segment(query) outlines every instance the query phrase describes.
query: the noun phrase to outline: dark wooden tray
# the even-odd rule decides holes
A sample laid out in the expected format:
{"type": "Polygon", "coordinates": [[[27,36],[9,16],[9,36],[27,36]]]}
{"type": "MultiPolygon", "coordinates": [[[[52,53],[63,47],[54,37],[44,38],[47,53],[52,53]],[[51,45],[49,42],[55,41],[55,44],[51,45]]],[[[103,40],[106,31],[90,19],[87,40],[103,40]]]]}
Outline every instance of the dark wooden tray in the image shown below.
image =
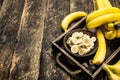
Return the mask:
{"type": "MultiPolygon", "coordinates": [[[[96,68],[96,70],[94,71],[89,68],[90,67],[85,67],[84,64],[85,63],[89,64],[90,60],[92,59],[94,55],[86,58],[78,58],[71,55],[65,50],[63,43],[63,39],[66,34],[70,31],[74,29],[75,29],[79,28],[84,29],[86,25],[85,21],[86,19],[86,17],[83,18],[75,23],[71,25],[71,27],[65,32],[58,37],[52,42],[53,46],[55,46],[58,50],[56,58],[57,63],[67,72],[72,75],[80,75],[80,73],[82,73],[86,75],[88,75],[88,77],[90,80],[94,80],[101,71],[105,72],[102,69],[102,65],[104,64],[98,65],[100,66],[95,66],[96,68]]],[[[105,61],[102,63],[109,63],[111,64],[118,60],[120,56],[120,41],[119,41],[120,39],[115,39],[113,40],[106,40],[107,46],[107,55],[105,61]]]]}

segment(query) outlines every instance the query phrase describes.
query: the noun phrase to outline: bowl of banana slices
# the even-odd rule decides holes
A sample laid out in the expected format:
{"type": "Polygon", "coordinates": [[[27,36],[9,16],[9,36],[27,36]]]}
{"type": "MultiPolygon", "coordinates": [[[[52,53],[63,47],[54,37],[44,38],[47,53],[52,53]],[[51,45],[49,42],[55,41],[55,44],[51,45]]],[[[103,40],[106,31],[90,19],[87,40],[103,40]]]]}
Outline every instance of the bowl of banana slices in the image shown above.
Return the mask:
{"type": "Polygon", "coordinates": [[[81,29],[76,29],[69,31],[64,37],[63,42],[65,49],[72,55],[78,57],[86,57],[92,55],[96,52],[97,48],[97,42],[96,35],[92,32],[87,30],[81,29]]]}

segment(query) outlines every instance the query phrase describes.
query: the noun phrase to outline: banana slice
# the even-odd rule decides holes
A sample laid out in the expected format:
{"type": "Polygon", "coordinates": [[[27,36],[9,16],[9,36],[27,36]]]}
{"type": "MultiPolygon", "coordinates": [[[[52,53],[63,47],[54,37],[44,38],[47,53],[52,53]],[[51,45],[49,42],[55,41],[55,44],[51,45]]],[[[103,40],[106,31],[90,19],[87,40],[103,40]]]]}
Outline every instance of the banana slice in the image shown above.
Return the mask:
{"type": "Polygon", "coordinates": [[[93,49],[94,47],[94,42],[91,42],[91,46],[90,44],[89,49],[93,49]]]}
{"type": "Polygon", "coordinates": [[[74,46],[71,46],[71,52],[74,53],[78,53],[79,49],[80,48],[76,45],[72,45],[74,46]]]}
{"type": "Polygon", "coordinates": [[[72,37],[74,37],[78,39],[82,37],[83,35],[83,33],[81,32],[74,32],[72,35],[72,37]]]}
{"type": "Polygon", "coordinates": [[[72,35],[72,37],[74,37],[80,33],[78,32],[74,32],[72,35]]]}
{"type": "Polygon", "coordinates": [[[96,37],[92,36],[94,37],[91,37],[91,41],[94,42],[96,41],[96,37]]]}
{"type": "Polygon", "coordinates": [[[74,37],[71,38],[72,44],[74,44],[74,45],[78,44],[78,42],[76,38],[74,37]]]}
{"type": "Polygon", "coordinates": [[[87,53],[91,51],[90,47],[89,49],[88,47],[86,50],[85,48],[85,53],[87,53]]]}
{"type": "Polygon", "coordinates": [[[81,37],[80,39],[77,39],[77,43],[80,44],[82,44],[83,41],[81,37]]]}
{"type": "Polygon", "coordinates": [[[83,39],[83,44],[86,46],[90,46],[91,44],[91,40],[85,37],[83,39]]]}
{"type": "Polygon", "coordinates": [[[84,48],[80,48],[78,53],[80,54],[78,55],[83,55],[87,52],[86,51],[84,48]]]}
{"type": "Polygon", "coordinates": [[[69,37],[67,41],[65,42],[70,45],[72,44],[72,37],[69,37]]]}

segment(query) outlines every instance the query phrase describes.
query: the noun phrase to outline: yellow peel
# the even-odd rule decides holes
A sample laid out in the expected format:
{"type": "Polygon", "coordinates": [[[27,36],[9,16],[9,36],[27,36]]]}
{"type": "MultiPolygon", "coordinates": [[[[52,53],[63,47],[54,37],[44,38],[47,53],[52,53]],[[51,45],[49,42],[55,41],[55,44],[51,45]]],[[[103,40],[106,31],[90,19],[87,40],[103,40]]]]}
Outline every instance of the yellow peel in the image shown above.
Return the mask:
{"type": "Polygon", "coordinates": [[[92,20],[87,24],[87,28],[95,28],[110,22],[120,21],[120,13],[110,13],[112,14],[108,14],[100,16],[92,20]]]}
{"type": "Polygon", "coordinates": [[[109,40],[111,40],[115,38],[116,38],[117,32],[115,29],[114,30],[106,31],[105,32],[105,38],[109,40]]]}
{"type": "Polygon", "coordinates": [[[105,24],[105,29],[108,30],[114,30],[115,28],[114,27],[114,23],[107,23],[109,24],[105,24]]]}
{"type": "Polygon", "coordinates": [[[97,29],[96,36],[97,34],[98,44],[98,48],[94,57],[92,61],[93,64],[99,65],[105,60],[106,54],[106,42],[103,34],[101,30],[99,29],[97,29]]]}
{"type": "Polygon", "coordinates": [[[74,12],[67,15],[62,21],[61,26],[64,31],[65,31],[69,28],[68,27],[71,23],[72,22],[77,19],[79,19],[85,16],[87,16],[87,13],[82,11],[77,11],[79,12],[74,12]]]}
{"type": "Polygon", "coordinates": [[[101,16],[112,13],[120,13],[120,9],[115,7],[110,7],[108,8],[102,8],[95,11],[88,15],[86,21],[88,23],[92,20],[100,16],[101,16]]]}
{"type": "Polygon", "coordinates": [[[96,5],[97,9],[104,8],[106,6],[104,5],[102,0],[96,0],[96,5]]]}
{"type": "Polygon", "coordinates": [[[112,6],[109,0],[103,0],[105,7],[112,7],[112,6]]]}

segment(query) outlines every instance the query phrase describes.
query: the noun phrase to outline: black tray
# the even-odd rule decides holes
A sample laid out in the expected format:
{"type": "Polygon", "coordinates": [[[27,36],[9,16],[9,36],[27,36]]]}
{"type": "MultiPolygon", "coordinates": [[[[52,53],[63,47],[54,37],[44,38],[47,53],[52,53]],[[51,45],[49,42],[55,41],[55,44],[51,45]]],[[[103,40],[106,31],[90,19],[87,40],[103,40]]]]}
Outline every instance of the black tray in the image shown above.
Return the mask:
{"type": "MultiPolygon", "coordinates": [[[[100,66],[95,66],[97,69],[95,71],[91,71],[91,69],[90,69],[86,67],[85,67],[84,63],[89,63],[92,58],[93,60],[93,56],[95,55],[85,58],[78,58],[71,55],[65,50],[63,43],[63,39],[66,34],[70,31],[74,29],[75,29],[79,28],[84,29],[86,25],[85,19],[86,21],[86,17],[83,18],[75,23],[71,25],[71,27],[65,32],[58,37],[52,42],[53,46],[55,46],[58,50],[56,58],[57,63],[67,72],[72,75],[78,75],[78,74],[83,72],[84,74],[89,76],[90,80],[94,80],[101,71],[103,71],[102,69],[102,65],[104,64],[98,65],[100,66]]],[[[107,55],[105,61],[102,63],[109,63],[111,64],[118,60],[120,56],[120,47],[119,48],[120,44],[120,39],[116,38],[118,39],[110,40],[106,40],[107,46],[107,55]],[[116,56],[119,56],[119,57],[116,58],[116,56]]]]}

